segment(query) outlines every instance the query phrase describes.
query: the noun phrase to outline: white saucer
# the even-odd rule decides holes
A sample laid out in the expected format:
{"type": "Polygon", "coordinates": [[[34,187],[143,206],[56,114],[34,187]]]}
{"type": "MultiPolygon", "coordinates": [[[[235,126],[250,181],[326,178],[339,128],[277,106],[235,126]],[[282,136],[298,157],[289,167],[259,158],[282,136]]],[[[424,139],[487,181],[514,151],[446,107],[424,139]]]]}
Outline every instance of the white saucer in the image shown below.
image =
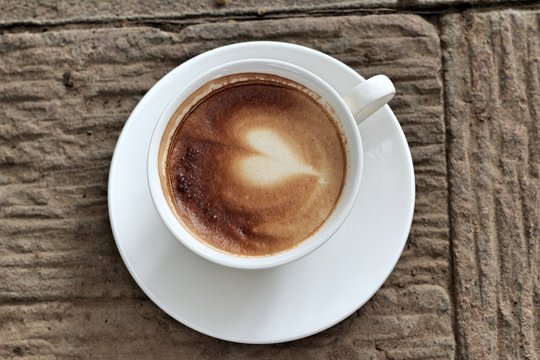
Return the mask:
{"type": "Polygon", "coordinates": [[[357,73],[339,61],[313,50],[290,44],[270,42],[257,42],[231,45],[205,53],[186,62],[162,78],[141,100],[126,123],[116,146],[110,170],[108,196],[111,225],[120,253],[128,269],[140,287],[161,309],[182,323],[198,331],[220,339],[245,343],[273,343],[294,340],[322,331],[347,317],[365,303],[380,287],[393,269],[404,247],[412,220],[414,204],[414,176],[411,155],[404,135],[392,111],[386,106],[360,125],[365,156],[363,177],[358,198],[350,215],[338,232],[324,245],[311,254],[291,264],[267,270],[238,270],[213,264],[193,253],[172,236],[159,218],[151,200],[146,176],[146,156],[152,130],[163,109],[183,84],[190,82],[193,76],[219,64],[244,58],[267,58],[285,61],[301,66],[320,76],[342,94],[362,80],[357,73]]]}

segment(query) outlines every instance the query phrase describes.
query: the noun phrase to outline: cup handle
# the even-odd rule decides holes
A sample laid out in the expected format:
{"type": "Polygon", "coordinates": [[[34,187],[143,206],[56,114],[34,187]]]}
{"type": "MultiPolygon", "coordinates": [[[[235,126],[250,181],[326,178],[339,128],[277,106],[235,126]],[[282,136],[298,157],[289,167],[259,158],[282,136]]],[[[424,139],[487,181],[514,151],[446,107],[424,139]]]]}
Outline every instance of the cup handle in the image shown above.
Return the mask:
{"type": "Polygon", "coordinates": [[[344,100],[356,120],[357,124],[359,124],[382,107],[392,99],[396,92],[395,88],[391,80],[386,75],[376,75],[364,81],[350,90],[344,98],[344,100]]]}

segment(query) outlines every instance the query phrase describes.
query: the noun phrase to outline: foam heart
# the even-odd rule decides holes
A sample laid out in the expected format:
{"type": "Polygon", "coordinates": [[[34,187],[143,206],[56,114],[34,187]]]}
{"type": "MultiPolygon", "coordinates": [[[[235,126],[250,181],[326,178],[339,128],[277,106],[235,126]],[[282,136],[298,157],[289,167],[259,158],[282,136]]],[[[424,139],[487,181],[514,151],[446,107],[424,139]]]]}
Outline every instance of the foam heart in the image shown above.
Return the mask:
{"type": "Polygon", "coordinates": [[[257,153],[248,156],[240,160],[240,169],[244,179],[256,185],[262,186],[266,186],[274,184],[284,180],[292,176],[303,174],[310,175],[317,175],[317,172],[312,167],[305,163],[295,154],[293,150],[281,136],[270,129],[256,128],[247,132],[244,141],[257,153]]]}

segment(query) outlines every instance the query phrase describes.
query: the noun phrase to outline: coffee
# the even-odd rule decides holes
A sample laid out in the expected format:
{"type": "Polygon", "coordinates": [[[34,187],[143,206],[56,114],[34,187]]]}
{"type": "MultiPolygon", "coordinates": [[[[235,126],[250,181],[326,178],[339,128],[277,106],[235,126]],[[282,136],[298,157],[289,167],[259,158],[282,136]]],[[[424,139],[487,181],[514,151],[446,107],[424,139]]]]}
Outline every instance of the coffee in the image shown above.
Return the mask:
{"type": "Polygon", "coordinates": [[[317,95],[298,83],[277,76],[253,73],[232,75],[211,81],[182,103],[171,119],[161,145],[161,153],[165,158],[160,168],[167,198],[177,217],[195,237],[213,247],[230,254],[249,256],[271,255],[294,247],[318,230],[335,208],[343,187],[347,166],[344,138],[332,111],[324,106],[317,95]]]}

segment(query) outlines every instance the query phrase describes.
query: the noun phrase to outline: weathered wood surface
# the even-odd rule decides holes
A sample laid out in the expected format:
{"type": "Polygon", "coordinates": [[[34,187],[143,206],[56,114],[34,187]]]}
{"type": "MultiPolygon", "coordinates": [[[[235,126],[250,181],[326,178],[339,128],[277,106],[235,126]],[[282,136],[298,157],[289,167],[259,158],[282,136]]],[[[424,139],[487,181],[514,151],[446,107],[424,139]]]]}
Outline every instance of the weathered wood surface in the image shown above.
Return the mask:
{"type": "Polygon", "coordinates": [[[495,6],[502,4],[510,4],[518,6],[525,4],[534,4],[536,0],[368,0],[301,0],[297,1],[285,0],[262,1],[254,0],[221,0],[181,1],[169,0],[152,2],[148,1],[128,0],[114,2],[99,0],[76,1],[72,0],[46,1],[14,0],[0,0],[0,26],[77,24],[84,23],[105,24],[111,22],[132,21],[145,22],[159,27],[169,22],[194,23],[202,21],[215,21],[221,18],[242,19],[254,19],[266,17],[311,16],[322,16],[332,14],[350,15],[357,13],[384,13],[400,11],[442,12],[450,12],[473,5],[480,7],[495,6]]]}
{"type": "Polygon", "coordinates": [[[138,100],[153,83],[176,65],[197,54],[217,46],[241,40],[273,38],[312,46],[337,57],[367,75],[383,72],[395,79],[400,95],[392,102],[413,147],[419,192],[415,223],[408,246],[396,270],[380,293],[357,314],[332,330],[292,345],[280,345],[266,354],[272,357],[279,354],[298,357],[306,352],[325,357],[355,354],[380,358],[390,356],[415,358],[423,354],[430,357],[453,357],[454,343],[451,315],[449,244],[440,50],[436,29],[422,18],[411,15],[277,20],[240,23],[221,23],[194,25],[172,33],[145,27],[114,29],[81,29],[32,34],[5,34],[0,39],[2,82],[1,134],[2,174],[0,180],[2,227],[0,306],[3,326],[0,330],[4,354],[22,352],[29,355],[45,355],[54,350],[55,356],[105,355],[109,350],[119,356],[174,356],[180,352],[196,354],[218,351],[235,359],[262,350],[217,342],[182,326],[158,311],[134,284],[119,257],[110,231],[106,206],[106,185],[109,162],[119,131],[138,100]],[[143,335],[140,346],[115,345],[127,331],[134,340],[143,335]],[[156,345],[146,351],[143,343],[156,345]]]}
{"type": "Polygon", "coordinates": [[[469,359],[495,358],[535,359],[540,356],[540,115],[540,11],[497,11],[484,13],[467,13],[462,16],[454,15],[443,18],[445,70],[447,109],[451,231],[453,243],[455,296],[457,309],[457,337],[460,355],[469,359]]]}
{"type": "Polygon", "coordinates": [[[223,8],[210,1],[193,5],[182,1],[153,5],[132,1],[111,5],[104,2],[9,2],[0,0],[0,117],[0,358],[197,358],[264,359],[289,358],[339,359],[536,358],[540,357],[539,214],[540,133],[539,16],[535,7],[516,2],[517,10],[504,10],[514,2],[449,1],[295,2],[280,0],[261,7],[256,1],[228,2],[223,8]],[[137,287],[120,259],[109,226],[106,202],[108,168],[118,134],[136,103],[159,78],[182,62],[213,47],[246,40],[281,40],[306,45],[333,55],[367,76],[382,72],[394,79],[399,94],[391,103],[409,141],[415,166],[417,192],[415,216],[407,246],[397,266],[381,290],[356,314],[321,334],[287,344],[267,346],[247,346],[215,340],[191,330],[165,315],[137,287]]]}

